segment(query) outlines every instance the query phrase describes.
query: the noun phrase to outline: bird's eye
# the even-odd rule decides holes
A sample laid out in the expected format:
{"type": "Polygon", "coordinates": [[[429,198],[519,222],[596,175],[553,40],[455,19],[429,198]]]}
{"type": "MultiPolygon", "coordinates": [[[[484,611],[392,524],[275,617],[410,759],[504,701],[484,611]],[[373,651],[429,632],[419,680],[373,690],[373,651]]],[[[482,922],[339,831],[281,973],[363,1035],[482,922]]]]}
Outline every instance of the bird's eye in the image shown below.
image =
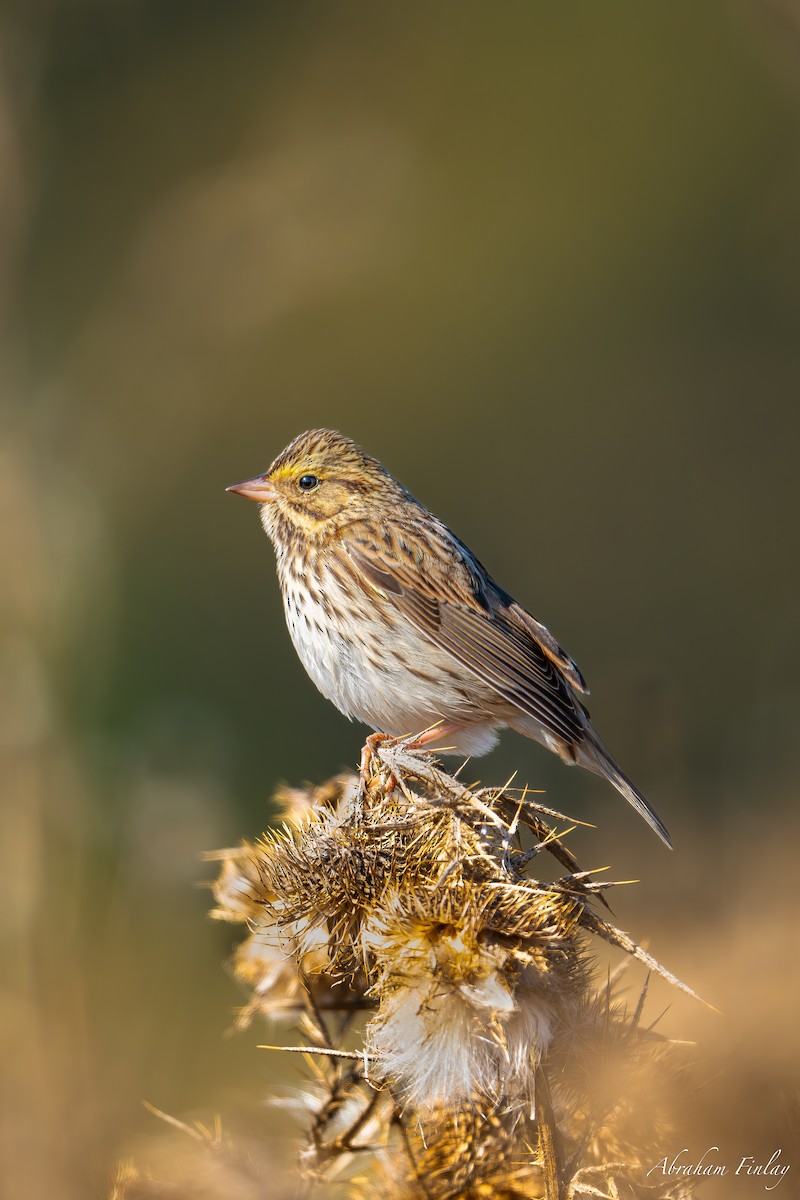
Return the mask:
{"type": "Polygon", "coordinates": [[[298,487],[305,492],[309,492],[315,489],[320,482],[317,476],[310,474],[303,474],[298,480],[298,487]]]}

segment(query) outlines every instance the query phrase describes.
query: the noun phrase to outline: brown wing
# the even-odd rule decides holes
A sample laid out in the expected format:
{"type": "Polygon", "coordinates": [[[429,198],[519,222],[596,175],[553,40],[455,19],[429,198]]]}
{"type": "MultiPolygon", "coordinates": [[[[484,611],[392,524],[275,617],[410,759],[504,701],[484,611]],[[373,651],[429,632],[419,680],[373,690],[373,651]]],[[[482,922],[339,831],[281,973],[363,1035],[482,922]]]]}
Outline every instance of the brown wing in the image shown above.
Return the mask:
{"type": "Polygon", "coordinates": [[[583,711],[554,659],[554,647],[572,667],[582,685],[580,674],[548,632],[550,643],[546,650],[531,631],[539,624],[498,587],[470,551],[437,521],[433,527],[426,522],[425,527],[400,525],[377,532],[365,524],[351,527],[342,543],[367,590],[377,590],[391,605],[436,645],[446,651],[499,696],[535,720],[570,747],[583,740],[585,727],[583,711]]]}

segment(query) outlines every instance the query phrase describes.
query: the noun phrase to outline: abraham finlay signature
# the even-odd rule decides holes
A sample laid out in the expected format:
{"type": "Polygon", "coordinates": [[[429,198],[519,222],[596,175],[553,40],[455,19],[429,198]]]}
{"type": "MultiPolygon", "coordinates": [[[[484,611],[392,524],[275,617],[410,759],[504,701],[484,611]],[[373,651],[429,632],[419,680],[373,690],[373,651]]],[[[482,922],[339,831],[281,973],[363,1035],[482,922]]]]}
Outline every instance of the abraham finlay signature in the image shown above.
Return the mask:
{"type": "Polygon", "coordinates": [[[660,1175],[664,1177],[720,1177],[729,1176],[750,1177],[754,1183],[759,1178],[765,1191],[771,1191],[778,1187],[790,1169],[790,1163],[781,1161],[782,1150],[777,1148],[766,1161],[760,1161],[752,1155],[737,1156],[736,1161],[720,1161],[720,1147],[710,1145],[699,1158],[693,1162],[688,1148],[684,1148],[672,1157],[668,1155],[654,1163],[646,1173],[648,1177],[660,1175]]]}

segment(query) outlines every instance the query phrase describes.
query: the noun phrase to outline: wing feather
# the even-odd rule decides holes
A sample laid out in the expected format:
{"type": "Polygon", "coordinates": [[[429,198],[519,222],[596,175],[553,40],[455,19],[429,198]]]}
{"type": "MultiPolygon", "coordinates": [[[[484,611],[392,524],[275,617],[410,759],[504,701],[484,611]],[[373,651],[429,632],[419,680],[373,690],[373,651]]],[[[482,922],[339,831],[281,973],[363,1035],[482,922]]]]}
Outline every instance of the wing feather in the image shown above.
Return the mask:
{"type": "MultiPolygon", "coordinates": [[[[409,560],[407,545],[419,546],[420,531],[403,539],[405,552],[399,553],[386,536],[374,537],[364,528],[344,540],[344,547],[368,590],[376,588],[395,609],[441,649],[450,654],[500,697],[536,721],[570,747],[584,740],[585,723],[579,704],[555,660],[552,646],[542,647],[530,628],[539,624],[530,616],[530,625],[517,616],[518,606],[496,584],[462,544],[439,525],[435,541],[428,535],[423,542],[425,553],[409,560]]],[[[553,647],[561,648],[547,632],[553,647]]]]}

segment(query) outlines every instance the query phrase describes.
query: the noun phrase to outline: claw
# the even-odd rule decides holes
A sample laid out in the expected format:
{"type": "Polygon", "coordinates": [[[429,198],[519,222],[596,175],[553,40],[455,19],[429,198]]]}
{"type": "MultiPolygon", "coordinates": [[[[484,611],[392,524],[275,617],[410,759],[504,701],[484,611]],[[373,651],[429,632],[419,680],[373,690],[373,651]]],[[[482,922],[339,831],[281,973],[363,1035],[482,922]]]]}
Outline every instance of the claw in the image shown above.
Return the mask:
{"type": "Polygon", "coordinates": [[[372,765],[372,761],[375,755],[376,750],[379,745],[392,739],[387,734],[380,732],[376,732],[368,736],[362,749],[359,770],[359,774],[362,784],[366,784],[367,775],[372,765]]]}
{"type": "Polygon", "coordinates": [[[359,768],[359,783],[355,799],[354,813],[356,822],[360,823],[368,787],[368,778],[372,768],[372,763],[378,746],[391,739],[387,734],[380,732],[373,732],[366,740],[361,752],[359,768]]]}

